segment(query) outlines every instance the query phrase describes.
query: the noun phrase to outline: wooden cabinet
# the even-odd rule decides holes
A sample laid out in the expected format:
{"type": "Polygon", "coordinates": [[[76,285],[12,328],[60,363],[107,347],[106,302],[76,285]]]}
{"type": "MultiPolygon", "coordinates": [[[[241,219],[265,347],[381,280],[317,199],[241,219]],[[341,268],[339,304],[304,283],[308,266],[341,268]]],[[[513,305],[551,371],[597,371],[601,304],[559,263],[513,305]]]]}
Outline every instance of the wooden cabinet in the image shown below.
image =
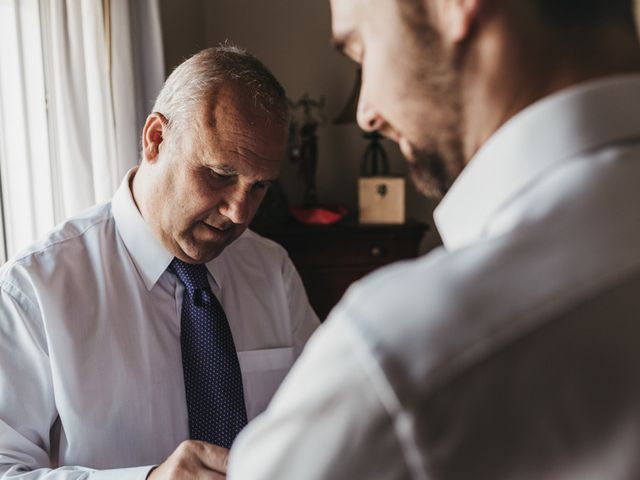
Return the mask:
{"type": "Polygon", "coordinates": [[[417,256],[420,242],[427,229],[426,225],[414,221],[401,225],[364,225],[349,223],[327,226],[308,226],[296,224],[258,229],[258,233],[279,243],[286,249],[299,272],[307,291],[311,303],[320,318],[324,319],[339,300],[350,284],[379,267],[398,260],[417,256]]]}

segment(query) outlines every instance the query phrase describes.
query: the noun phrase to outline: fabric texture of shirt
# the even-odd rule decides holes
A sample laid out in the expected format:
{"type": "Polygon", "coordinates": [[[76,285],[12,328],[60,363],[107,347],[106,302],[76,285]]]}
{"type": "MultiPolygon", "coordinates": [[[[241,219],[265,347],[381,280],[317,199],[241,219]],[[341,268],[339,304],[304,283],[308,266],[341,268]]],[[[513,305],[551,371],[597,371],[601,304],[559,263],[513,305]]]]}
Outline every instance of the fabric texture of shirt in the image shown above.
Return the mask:
{"type": "Polygon", "coordinates": [[[231,452],[229,477],[234,480],[303,479],[631,479],[640,478],[640,375],[640,181],[640,75],[623,75],[598,79],[568,88],[532,104],[507,122],[481,147],[434,213],[445,246],[419,259],[399,263],[374,273],[352,287],[311,341],[265,413],[240,434],[231,452]]]}
{"type": "MultiPolygon", "coordinates": [[[[0,479],[144,479],[153,464],[161,463],[189,434],[180,344],[180,321],[184,287],[167,268],[174,257],[161,246],[136,208],[129,187],[130,171],[110,203],[100,205],[54,229],[46,238],[4,265],[0,273],[0,479]]],[[[240,363],[248,419],[255,417],[264,408],[319,322],[308,302],[301,280],[282,247],[247,230],[215,259],[207,263],[210,286],[226,312],[240,363]]]]}

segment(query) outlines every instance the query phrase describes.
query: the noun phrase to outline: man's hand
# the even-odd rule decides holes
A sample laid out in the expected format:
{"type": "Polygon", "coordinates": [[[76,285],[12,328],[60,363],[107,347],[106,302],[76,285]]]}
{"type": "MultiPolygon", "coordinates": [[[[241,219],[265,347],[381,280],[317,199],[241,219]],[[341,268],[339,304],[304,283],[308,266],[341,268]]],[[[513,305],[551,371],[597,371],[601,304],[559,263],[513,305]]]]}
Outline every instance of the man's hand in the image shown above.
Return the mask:
{"type": "Polygon", "coordinates": [[[226,474],[229,450],[225,448],[200,441],[189,440],[181,443],[175,451],[168,457],[166,461],[150,472],[147,478],[149,480],[185,480],[206,479],[217,480],[226,478],[226,474]]]}

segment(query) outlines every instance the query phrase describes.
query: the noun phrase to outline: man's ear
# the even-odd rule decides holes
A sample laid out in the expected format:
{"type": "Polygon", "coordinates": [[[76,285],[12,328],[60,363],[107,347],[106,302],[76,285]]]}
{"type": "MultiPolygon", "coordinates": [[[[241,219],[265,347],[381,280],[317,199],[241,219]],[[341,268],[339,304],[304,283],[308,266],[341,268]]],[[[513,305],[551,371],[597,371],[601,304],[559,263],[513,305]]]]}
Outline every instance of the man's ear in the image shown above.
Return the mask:
{"type": "Polygon", "coordinates": [[[484,0],[435,0],[435,18],[442,37],[447,43],[456,44],[465,40],[468,36],[476,19],[484,0]]]}
{"type": "Polygon", "coordinates": [[[144,126],[142,136],[143,156],[143,160],[153,164],[157,160],[161,143],[163,142],[166,131],[167,123],[167,119],[161,113],[153,112],[148,116],[144,126]]]}

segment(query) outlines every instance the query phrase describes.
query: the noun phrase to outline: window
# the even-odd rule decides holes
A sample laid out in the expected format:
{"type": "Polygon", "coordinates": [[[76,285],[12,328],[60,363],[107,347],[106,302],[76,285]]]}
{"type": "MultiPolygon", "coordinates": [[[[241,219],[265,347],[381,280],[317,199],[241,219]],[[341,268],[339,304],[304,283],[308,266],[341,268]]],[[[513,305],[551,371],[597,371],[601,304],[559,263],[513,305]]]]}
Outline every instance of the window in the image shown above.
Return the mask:
{"type": "Polygon", "coordinates": [[[56,224],[96,203],[109,200],[127,171],[137,163],[139,135],[145,119],[164,80],[164,66],[158,0],[84,0],[78,1],[0,0],[0,263],[42,236],[56,224]]]}
{"type": "Polygon", "coordinates": [[[55,201],[52,194],[51,179],[51,168],[44,74],[44,63],[40,22],[39,0],[0,0],[0,184],[2,213],[1,217],[2,249],[0,253],[2,261],[47,231],[55,223],[54,212],[55,201]]]}

